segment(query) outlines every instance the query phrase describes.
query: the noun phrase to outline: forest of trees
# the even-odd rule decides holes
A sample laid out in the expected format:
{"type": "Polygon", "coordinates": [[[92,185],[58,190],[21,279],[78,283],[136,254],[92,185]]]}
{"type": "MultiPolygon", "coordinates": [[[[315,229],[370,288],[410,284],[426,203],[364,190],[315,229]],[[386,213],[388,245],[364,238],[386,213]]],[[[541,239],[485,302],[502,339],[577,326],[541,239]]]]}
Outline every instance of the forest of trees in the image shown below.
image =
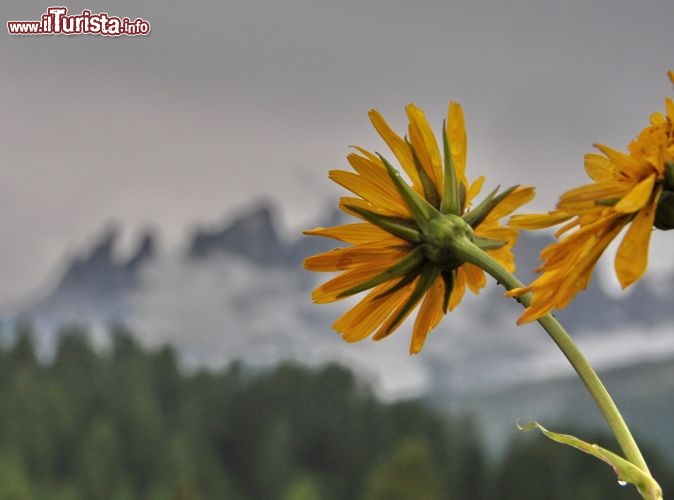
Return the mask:
{"type": "MultiPolygon", "coordinates": [[[[419,401],[381,402],[367,385],[346,369],[332,364],[314,370],[295,364],[283,364],[272,370],[256,371],[236,362],[223,371],[183,371],[171,346],[155,350],[143,349],[131,333],[120,327],[111,331],[111,348],[101,351],[92,347],[85,332],[74,328],[62,332],[53,358],[38,359],[29,326],[22,326],[0,350],[0,500],[265,499],[296,500],[325,499],[387,500],[586,499],[638,499],[633,487],[620,488],[610,468],[590,457],[552,443],[539,434],[513,432],[512,442],[502,457],[494,458],[482,447],[480,432],[468,417],[442,415],[419,401]]],[[[649,453],[649,458],[665,492],[674,490],[673,467],[649,453]]]]}

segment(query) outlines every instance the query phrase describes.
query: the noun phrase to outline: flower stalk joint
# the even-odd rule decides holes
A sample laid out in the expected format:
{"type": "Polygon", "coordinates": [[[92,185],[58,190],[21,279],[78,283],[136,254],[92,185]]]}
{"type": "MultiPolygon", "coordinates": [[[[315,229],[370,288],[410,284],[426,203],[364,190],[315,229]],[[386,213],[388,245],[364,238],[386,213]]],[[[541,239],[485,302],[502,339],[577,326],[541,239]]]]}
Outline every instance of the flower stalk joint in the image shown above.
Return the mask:
{"type": "Polygon", "coordinates": [[[457,243],[462,240],[467,240],[471,242],[475,239],[473,228],[459,216],[451,214],[440,214],[429,221],[422,229],[425,237],[424,252],[426,258],[443,270],[448,271],[458,268],[464,261],[456,252],[457,243]]]}

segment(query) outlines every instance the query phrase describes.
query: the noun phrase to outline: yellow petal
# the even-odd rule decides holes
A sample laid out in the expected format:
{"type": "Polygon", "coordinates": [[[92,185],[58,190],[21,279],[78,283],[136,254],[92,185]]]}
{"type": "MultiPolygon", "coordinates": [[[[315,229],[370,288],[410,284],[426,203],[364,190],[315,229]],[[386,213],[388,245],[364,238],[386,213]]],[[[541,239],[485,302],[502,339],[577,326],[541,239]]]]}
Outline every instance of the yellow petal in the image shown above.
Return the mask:
{"type": "Polygon", "coordinates": [[[469,208],[472,201],[480,192],[482,188],[485,178],[484,176],[480,176],[471,184],[466,196],[465,206],[469,208]]]}
{"type": "Polygon", "coordinates": [[[645,168],[649,168],[632,156],[613,149],[607,146],[599,144],[595,144],[594,146],[605,154],[609,160],[613,163],[619,173],[631,180],[639,179],[644,175],[645,168]]]}
{"type": "Polygon", "coordinates": [[[543,316],[551,312],[554,308],[554,302],[548,299],[546,300],[535,300],[538,298],[543,298],[542,296],[538,296],[534,294],[533,298],[529,306],[524,311],[518,319],[516,324],[522,325],[538,319],[543,316]]]}
{"type": "MultiPolygon", "coordinates": [[[[375,205],[367,201],[360,198],[350,197],[340,197],[339,208],[346,213],[358,218],[362,218],[362,216],[348,207],[351,206],[377,213],[381,215],[390,216],[401,217],[399,210],[391,210],[379,205],[375,205]]],[[[408,217],[403,216],[403,218],[411,219],[408,217]]]]}
{"type": "Polygon", "coordinates": [[[447,120],[446,124],[448,140],[452,156],[453,163],[456,170],[458,181],[467,186],[467,181],[465,171],[466,167],[467,149],[467,138],[465,126],[464,116],[461,105],[458,103],[450,101],[448,109],[447,120]]]}
{"type": "Polygon", "coordinates": [[[354,153],[347,155],[347,159],[356,172],[362,176],[365,181],[376,187],[379,192],[384,193],[393,200],[407,211],[407,207],[397,189],[386,169],[381,158],[366,156],[364,157],[354,153]]]}
{"type": "Polygon", "coordinates": [[[656,176],[652,174],[638,184],[613,207],[615,211],[623,213],[632,213],[642,208],[650,199],[652,194],[656,176]]]}
{"type": "Polygon", "coordinates": [[[527,203],[534,197],[535,193],[533,187],[520,187],[513,191],[496,205],[487,216],[487,219],[496,220],[500,219],[511,213],[518,208],[527,203]]]}
{"type": "Polygon", "coordinates": [[[666,106],[667,116],[670,121],[670,122],[674,122],[674,101],[670,98],[666,98],[665,102],[666,106]]]}
{"type": "Polygon", "coordinates": [[[552,304],[548,302],[549,303],[543,303],[539,306],[532,305],[526,309],[522,315],[518,319],[516,324],[521,325],[528,323],[537,319],[549,313],[554,308],[552,304]]]}
{"type": "Polygon", "coordinates": [[[315,289],[312,293],[312,298],[315,303],[324,303],[333,302],[342,298],[340,295],[350,289],[374,277],[396,263],[387,260],[367,264],[353,268],[343,272],[336,277],[324,283],[315,289]]]}
{"type": "Polygon", "coordinates": [[[386,337],[395,331],[405,320],[414,309],[414,306],[409,308],[406,314],[398,319],[397,323],[393,323],[396,318],[406,305],[415,288],[419,279],[418,277],[404,289],[404,293],[400,293],[400,301],[376,332],[373,337],[374,340],[380,340],[386,337]]]}
{"type": "Polygon", "coordinates": [[[520,318],[518,324],[534,320],[556,308],[560,309],[569,304],[575,295],[587,287],[599,258],[627,221],[627,217],[619,214],[613,214],[598,219],[545,248],[541,253],[541,258],[546,262],[536,271],[543,272],[530,286],[511,292],[514,296],[529,291],[534,293],[531,304],[520,318]]]}
{"type": "Polygon", "coordinates": [[[479,294],[480,290],[486,285],[486,277],[484,271],[480,268],[474,265],[470,264],[464,264],[460,267],[462,268],[465,275],[466,284],[471,291],[475,294],[479,294]]]}
{"type": "Polygon", "coordinates": [[[386,283],[378,286],[368,293],[365,298],[337,319],[333,325],[333,329],[341,334],[345,341],[350,342],[359,341],[367,337],[388,317],[391,312],[406,295],[408,291],[408,286],[389,294],[384,293],[396,284],[399,280],[393,283],[386,283]]]}
{"type": "Polygon", "coordinates": [[[584,233],[584,238],[576,243],[575,247],[571,248],[557,265],[557,274],[560,279],[559,283],[553,283],[548,292],[555,295],[554,302],[555,307],[561,308],[566,307],[577,293],[587,288],[598,260],[609,244],[617,235],[623,227],[623,219],[613,218],[613,222],[605,224],[596,231],[584,233]]]}
{"type": "Polygon", "coordinates": [[[662,113],[658,112],[653,112],[649,118],[650,123],[653,125],[661,125],[665,123],[666,123],[666,119],[664,115],[662,113]]]}
{"type": "MultiPolygon", "coordinates": [[[[364,156],[370,160],[374,162],[379,163],[381,162],[381,159],[376,155],[368,151],[363,148],[356,146],[351,146],[359,152],[364,156]]],[[[383,163],[382,166],[383,168],[383,163]]]]}
{"type": "Polygon", "coordinates": [[[566,224],[557,230],[554,234],[555,237],[558,238],[568,231],[581,224],[581,219],[580,217],[576,217],[566,224]]]}
{"type": "MultiPolygon", "coordinates": [[[[607,226],[599,238],[584,255],[580,264],[573,265],[572,270],[565,278],[565,282],[569,284],[574,294],[587,288],[596,264],[598,260],[608,246],[620,232],[624,226],[619,218],[615,224],[607,226]]],[[[560,307],[565,307],[570,301],[560,304],[560,307]]]]}
{"type": "Polygon", "coordinates": [[[365,222],[363,223],[356,223],[348,224],[326,228],[319,227],[312,230],[306,230],[302,233],[308,235],[329,237],[347,243],[357,245],[383,239],[389,237],[389,233],[370,223],[365,222]]]}
{"type": "Polygon", "coordinates": [[[653,226],[653,222],[656,210],[656,204],[652,203],[638,212],[634,218],[620,245],[616,254],[615,263],[615,270],[621,285],[624,289],[639,279],[644,273],[647,267],[650,238],[653,226]]]}
{"type": "Polygon", "coordinates": [[[573,217],[573,216],[564,212],[555,210],[546,214],[532,214],[516,215],[510,218],[508,225],[516,228],[528,230],[536,230],[554,226],[566,221],[573,217]]]}
{"type": "Polygon", "coordinates": [[[515,272],[515,259],[513,254],[507,246],[499,249],[489,250],[487,252],[490,256],[496,260],[504,267],[510,272],[515,272]]]}
{"type": "Polygon", "coordinates": [[[583,250],[581,257],[577,259],[570,259],[565,263],[566,267],[557,271],[564,274],[566,276],[559,286],[556,287],[556,296],[554,300],[555,307],[560,308],[566,307],[579,292],[586,289],[591,279],[596,264],[599,258],[618,231],[616,231],[589,245],[589,239],[588,244],[583,250]]]}
{"type": "Polygon", "coordinates": [[[517,229],[510,227],[506,227],[497,225],[486,226],[482,224],[475,229],[475,233],[477,236],[499,240],[505,242],[513,241],[517,236],[517,229]]]}
{"type": "Polygon", "coordinates": [[[533,286],[528,286],[524,287],[520,287],[511,289],[506,292],[505,292],[504,296],[511,298],[519,297],[523,295],[532,291],[533,290],[533,286]]]}
{"type": "Polygon", "coordinates": [[[382,177],[389,177],[383,163],[379,157],[373,158],[375,159],[366,156],[362,156],[355,153],[351,153],[347,155],[347,160],[352,167],[361,175],[368,177],[373,177],[377,178],[382,177]]]}
{"type": "Polygon", "coordinates": [[[367,178],[352,172],[337,170],[333,170],[329,172],[329,177],[334,181],[373,205],[380,207],[393,214],[403,217],[411,217],[406,205],[396,190],[389,190],[386,182],[381,179],[379,183],[375,178],[367,178]]]}
{"type": "Polygon", "coordinates": [[[460,266],[457,271],[454,286],[450,295],[448,306],[448,310],[453,311],[459,304],[462,299],[465,292],[466,282],[466,274],[464,269],[464,266],[460,266]]]}
{"type": "Polygon", "coordinates": [[[438,193],[442,196],[444,186],[442,172],[442,160],[436,139],[427,121],[423,111],[413,104],[408,104],[406,108],[409,124],[408,132],[410,141],[423,168],[436,187],[438,193]]]}
{"type": "Polygon", "coordinates": [[[586,249],[594,246],[595,241],[616,228],[620,229],[626,221],[624,216],[617,214],[612,214],[611,216],[598,219],[591,224],[584,225],[578,230],[566,236],[558,242],[549,245],[541,251],[540,256],[545,262],[543,269],[550,269],[554,267],[565,266],[567,262],[581,259],[586,249]]]}
{"type": "Polygon", "coordinates": [[[377,263],[383,261],[387,261],[393,263],[406,255],[410,249],[397,244],[394,239],[389,238],[381,242],[370,243],[358,246],[345,248],[336,248],[326,252],[309,257],[304,260],[304,266],[307,270],[322,272],[337,271],[349,269],[355,266],[370,263],[377,263]]]}
{"type": "Polygon", "coordinates": [[[377,110],[370,110],[369,116],[373,125],[381,137],[385,141],[396,157],[398,161],[411,180],[413,185],[417,186],[421,185],[419,177],[417,173],[413,156],[408,144],[392,130],[383,117],[377,110]]]}
{"type": "Polygon", "coordinates": [[[577,203],[588,202],[595,205],[598,200],[615,198],[619,198],[625,195],[634,186],[634,182],[622,182],[612,181],[608,182],[599,182],[578,187],[563,193],[556,207],[563,211],[569,211],[572,205],[577,203]]]}
{"type": "Polygon", "coordinates": [[[589,177],[596,182],[607,182],[615,179],[615,175],[613,167],[610,161],[604,156],[593,153],[589,153],[585,155],[585,169],[589,177]]]}
{"type": "Polygon", "coordinates": [[[410,348],[410,354],[415,354],[421,351],[429,332],[438,325],[444,314],[442,307],[442,303],[445,287],[442,278],[438,277],[428,290],[421,305],[414,324],[413,333],[410,348]]]}

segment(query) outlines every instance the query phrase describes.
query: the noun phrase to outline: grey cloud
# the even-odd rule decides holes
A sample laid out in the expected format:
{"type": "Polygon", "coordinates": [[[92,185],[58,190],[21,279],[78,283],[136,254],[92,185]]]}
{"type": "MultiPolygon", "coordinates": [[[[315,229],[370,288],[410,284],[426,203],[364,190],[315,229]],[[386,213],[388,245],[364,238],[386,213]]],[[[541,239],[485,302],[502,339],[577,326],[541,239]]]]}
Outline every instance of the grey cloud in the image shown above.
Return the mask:
{"type": "MultiPolygon", "coordinates": [[[[367,109],[377,106],[397,129],[404,129],[403,104],[414,100],[438,128],[450,98],[464,105],[469,133],[469,168],[472,175],[487,174],[487,185],[525,183],[539,186],[535,209],[549,208],[561,190],[585,181],[581,159],[595,141],[622,148],[673,91],[664,73],[671,67],[670,28],[674,4],[663,0],[638,5],[628,0],[587,2],[485,1],[466,2],[428,1],[205,1],[192,2],[75,0],[67,4],[72,13],[83,9],[149,20],[153,31],[148,37],[17,37],[6,35],[0,50],[3,71],[0,205],[4,208],[0,217],[0,303],[35,288],[73,244],[96,232],[106,220],[116,219],[132,230],[149,222],[157,223],[175,245],[194,222],[217,220],[228,211],[265,196],[277,197],[288,229],[296,230],[334,201],[336,190],[326,179],[327,169],[342,167],[349,144],[384,150],[367,121],[367,109]]],[[[14,1],[0,5],[2,20],[37,19],[53,3],[14,1]]]]}

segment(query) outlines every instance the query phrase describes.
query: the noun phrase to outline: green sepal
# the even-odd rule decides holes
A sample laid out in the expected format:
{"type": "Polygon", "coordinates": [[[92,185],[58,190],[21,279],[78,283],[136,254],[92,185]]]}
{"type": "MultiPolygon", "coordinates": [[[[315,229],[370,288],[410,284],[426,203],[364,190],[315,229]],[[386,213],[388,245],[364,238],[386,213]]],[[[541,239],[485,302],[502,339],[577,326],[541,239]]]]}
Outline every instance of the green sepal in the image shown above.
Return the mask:
{"type": "Polygon", "coordinates": [[[423,226],[429,222],[432,218],[436,217],[439,213],[432,205],[409,186],[402,178],[399,173],[382,155],[378,154],[386,168],[389,175],[401,196],[407,205],[412,215],[420,227],[423,226]]]}
{"type": "Polygon", "coordinates": [[[415,167],[420,179],[424,193],[425,198],[434,208],[439,209],[441,204],[440,197],[436,187],[421,163],[415,150],[409,141],[405,139],[412,153],[415,165],[415,167]]]}
{"type": "Polygon", "coordinates": [[[506,245],[507,242],[501,240],[483,237],[475,236],[472,242],[477,246],[483,251],[499,249],[506,245]]]}
{"type": "Polygon", "coordinates": [[[661,194],[657,204],[654,222],[655,227],[661,230],[669,230],[674,229],[674,192],[670,191],[663,191],[661,194]]]}
{"type": "Polygon", "coordinates": [[[468,213],[462,217],[464,221],[468,223],[474,230],[482,222],[493,209],[499,203],[520,186],[518,184],[507,189],[500,194],[496,195],[500,187],[498,187],[488,194],[484,200],[468,213]]]}
{"type": "Polygon", "coordinates": [[[450,270],[448,271],[443,271],[441,275],[444,282],[445,287],[442,306],[443,312],[446,314],[448,310],[449,301],[454,287],[456,276],[456,270],[450,270]]]}
{"type": "Polygon", "coordinates": [[[457,215],[461,216],[465,210],[466,206],[466,197],[467,195],[466,188],[463,183],[459,183],[458,186],[458,197],[459,201],[460,213],[457,215]]]}
{"type": "Polygon", "coordinates": [[[598,205],[610,207],[614,206],[622,199],[618,197],[614,197],[616,198],[609,198],[596,200],[595,203],[598,205]]]}
{"type": "Polygon", "coordinates": [[[386,216],[346,203],[343,206],[356,213],[367,221],[393,235],[414,243],[418,243],[422,241],[422,236],[414,222],[401,218],[390,216],[386,216]]]}
{"type": "Polygon", "coordinates": [[[444,177],[443,195],[440,207],[441,213],[446,214],[450,213],[460,216],[464,208],[464,204],[459,198],[458,182],[455,168],[452,157],[447,133],[446,120],[443,120],[443,135],[444,177]]]}
{"type": "Polygon", "coordinates": [[[337,298],[340,299],[363,291],[374,287],[385,282],[407,274],[415,270],[425,259],[422,249],[418,246],[412,250],[402,259],[392,266],[368,280],[337,295],[337,298]]]}
{"type": "Polygon", "coordinates": [[[520,430],[527,431],[537,428],[547,437],[556,442],[570,446],[600,459],[612,467],[617,476],[619,482],[633,484],[645,500],[662,500],[662,490],[658,484],[652,476],[624,458],[614,453],[595,444],[591,444],[581,440],[571,435],[552,432],[548,430],[537,422],[531,422],[523,426],[517,425],[520,430]]]}
{"type": "Polygon", "coordinates": [[[669,162],[665,164],[665,188],[668,190],[674,190],[674,163],[669,162]]]}
{"type": "Polygon", "coordinates": [[[657,202],[656,212],[654,222],[655,227],[662,230],[669,230],[674,229],[674,163],[665,163],[665,178],[664,189],[657,202]]]}
{"type": "Polygon", "coordinates": [[[434,281],[440,274],[440,269],[431,263],[426,263],[422,269],[416,287],[406,302],[396,315],[385,331],[377,337],[377,341],[389,335],[392,331],[396,329],[399,324],[412,308],[413,309],[434,281]]]}
{"type": "Polygon", "coordinates": [[[417,267],[409,273],[402,277],[394,286],[375,296],[375,300],[381,298],[391,294],[403,288],[416,279],[420,273],[422,268],[421,267],[417,267]]]}

